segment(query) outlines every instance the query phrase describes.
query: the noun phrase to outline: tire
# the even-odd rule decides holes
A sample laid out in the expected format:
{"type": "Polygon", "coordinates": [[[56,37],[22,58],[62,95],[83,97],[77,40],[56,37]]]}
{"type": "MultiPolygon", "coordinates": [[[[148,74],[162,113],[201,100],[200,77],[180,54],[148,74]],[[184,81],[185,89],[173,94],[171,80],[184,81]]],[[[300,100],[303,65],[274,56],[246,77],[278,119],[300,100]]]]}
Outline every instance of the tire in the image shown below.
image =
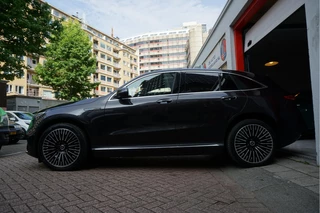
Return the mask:
{"type": "Polygon", "coordinates": [[[239,165],[245,167],[250,167],[266,165],[272,161],[274,155],[275,147],[275,134],[273,130],[269,125],[262,121],[254,119],[247,119],[249,120],[244,120],[236,124],[231,130],[227,138],[226,145],[229,156],[239,165]]]}
{"type": "Polygon", "coordinates": [[[87,147],[86,138],[84,134],[81,129],[74,125],[65,123],[59,123],[61,124],[56,124],[46,129],[40,138],[39,145],[40,160],[47,166],[53,170],[63,171],[76,170],[81,168],[86,161],[87,155],[87,147]]]}
{"type": "Polygon", "coordinates": [[[26,130],[22,128],[23,134],[22,132],[21,140],[22,140],[26,139],[26,130]]]}

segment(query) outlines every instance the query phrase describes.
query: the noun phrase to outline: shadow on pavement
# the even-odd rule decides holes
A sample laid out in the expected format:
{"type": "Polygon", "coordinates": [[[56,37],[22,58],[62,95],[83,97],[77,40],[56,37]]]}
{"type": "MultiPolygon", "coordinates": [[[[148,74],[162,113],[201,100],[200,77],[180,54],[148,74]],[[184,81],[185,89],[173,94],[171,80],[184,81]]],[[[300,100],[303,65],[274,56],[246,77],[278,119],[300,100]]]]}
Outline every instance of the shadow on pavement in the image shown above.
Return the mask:
{"type": "Polygon", "coordinates": [[[131,157],[99,158],[94,158],[89,164],[87,169],[102,168],[221,168],[233,164],[231,160],[227,157],[222,155],[217,155],[213,156],[172,156],[150,157],[131,157]]]}

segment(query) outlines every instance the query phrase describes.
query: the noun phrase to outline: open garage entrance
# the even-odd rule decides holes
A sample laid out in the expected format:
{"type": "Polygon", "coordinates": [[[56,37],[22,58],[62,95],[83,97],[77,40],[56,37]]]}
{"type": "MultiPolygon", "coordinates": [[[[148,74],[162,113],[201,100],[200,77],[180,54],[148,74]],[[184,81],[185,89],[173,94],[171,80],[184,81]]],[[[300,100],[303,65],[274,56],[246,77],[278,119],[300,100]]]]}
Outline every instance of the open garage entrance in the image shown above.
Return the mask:
{"type": "MultiPolygon", "coordinates": [[[[245,70],[261,75],[266,76],[288,92],[288,95],[297,95],[296,99],[298,107],[304,119],[307,128],[305,133],[305,137],[313,137],[314,133],[314,123],[311,85],[309,59],[308,50],[307,29],[306,22],[305,7],[302,6],[254,45],[244,53],[245,63],[245,70]],[[269,62],[273,62],[270,64],[266,64],[269,62]]],[[[245,45],[250,45],[251,40],[246,40],[245,45]]]]}

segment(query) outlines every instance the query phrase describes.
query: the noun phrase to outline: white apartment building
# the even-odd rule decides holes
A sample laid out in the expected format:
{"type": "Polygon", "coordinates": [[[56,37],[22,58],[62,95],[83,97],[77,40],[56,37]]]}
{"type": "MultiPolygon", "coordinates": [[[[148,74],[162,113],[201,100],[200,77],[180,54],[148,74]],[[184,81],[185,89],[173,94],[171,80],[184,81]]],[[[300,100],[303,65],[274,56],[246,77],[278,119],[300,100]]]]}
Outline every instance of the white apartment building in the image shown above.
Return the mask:
{"type": "MultiPolygon", "coordinates": [[[[90,77],[92,82],[100,82],[100,84],[92,93],[93,96],[103,96],[117,89],[118,87],[139,75],[138,64],[138,57],[135,49],[132,48],[119,41],[118,38],[108,35],[82,22],[82,20],[75,16],[67,14],[57,8],[50,5],[51,13],[53,19],[62,19],[66,20],[71,19],[77,20],[82,24],[82,28],[88,35],[93,44],[92,49],[93,54],[97,57],[97,62],[96,73],[90,77]]],[[[43,56],[37,57],[30,55],[28,55],[23,57],[25,63],[29,68],[25,70],[21,78],[15,78],[14,80],[7,83],[7,95],[10,96],[16,95],[23,96],[36,97],[44,99],[55,99],[55,93],[50,87],[38,84],[32,79],[35,74],[35,67],[40,63],[44,63],[45,59],[43,56]]]]}
{"type": "Polygon", "coordinates": [[[139,62],[140,74],[147,72],[163,69],[172,68],[183,68],[192,63],[205,40],[207,36],[206,24],[199,24],[195,22],[189,22],[187,23],[183,23],[182,27],[176,29],[158,32],[144,34],[121,40],[124,43],[138,51],[139,57],[139,62]]]}

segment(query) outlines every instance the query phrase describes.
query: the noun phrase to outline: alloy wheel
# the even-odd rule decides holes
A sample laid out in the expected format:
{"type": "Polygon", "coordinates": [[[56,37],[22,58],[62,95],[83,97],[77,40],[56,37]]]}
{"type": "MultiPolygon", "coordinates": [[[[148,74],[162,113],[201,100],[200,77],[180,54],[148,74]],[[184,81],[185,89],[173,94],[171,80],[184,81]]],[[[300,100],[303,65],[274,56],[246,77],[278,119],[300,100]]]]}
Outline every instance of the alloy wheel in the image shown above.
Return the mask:
{"type": "Polygon", "coordinates": [[[81,150],[80,141],[77,135],[72,131],[68,129],[64,128],[59,128],[53,130],[47,134],[44,140],[42,147],[43,156],[47,162],[53,166],[58,167],[67,167],[73,164],[78,158],[81,150]]]}
{"type": "Polygon", "coordinates": [[[248,124],[239,129],[235,136],[234,143],[235,151],[238,156],[244,161],[248,163],[258,164],[264,161],[269,158],[272,154],[273,150],[273,138],[270,132],[264,127],[258,124],[248,124]]]}

